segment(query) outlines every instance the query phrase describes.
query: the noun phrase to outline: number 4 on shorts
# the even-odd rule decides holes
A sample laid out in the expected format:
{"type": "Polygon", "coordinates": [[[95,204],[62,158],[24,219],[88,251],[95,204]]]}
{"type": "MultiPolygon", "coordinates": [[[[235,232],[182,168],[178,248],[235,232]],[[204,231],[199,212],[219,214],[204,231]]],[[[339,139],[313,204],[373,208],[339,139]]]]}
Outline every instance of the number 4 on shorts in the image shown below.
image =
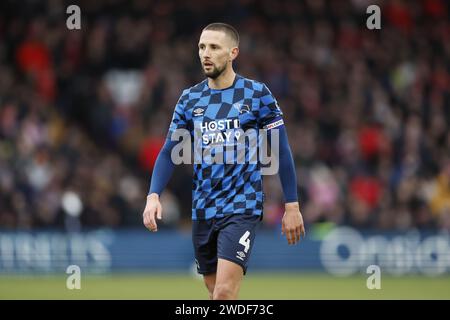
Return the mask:
{"type": "Polygon", "coordinates": [[[239,241],[239,244],[242,244],[245,248],[244,247],[244,252],[247,253],[250,247],[250,239],[248,238],[250,234],[249,230],[248,232],[247,230],[241,237],[239,241]]]}

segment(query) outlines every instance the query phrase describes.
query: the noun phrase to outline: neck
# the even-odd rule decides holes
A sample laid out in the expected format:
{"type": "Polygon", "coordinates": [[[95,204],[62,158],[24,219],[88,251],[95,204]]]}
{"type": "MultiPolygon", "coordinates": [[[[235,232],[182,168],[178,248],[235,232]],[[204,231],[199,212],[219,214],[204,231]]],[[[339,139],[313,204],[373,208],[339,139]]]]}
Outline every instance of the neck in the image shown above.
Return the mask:
{"type": "Polygon", "coordinates": [[[227,68],[223,73],[216,78],[215,79],[209,78],[208,79],[208,86],[212,89],[222,89],[230,87],[233,83],[236,75],[233,69],[231,68],[227,68]]]}

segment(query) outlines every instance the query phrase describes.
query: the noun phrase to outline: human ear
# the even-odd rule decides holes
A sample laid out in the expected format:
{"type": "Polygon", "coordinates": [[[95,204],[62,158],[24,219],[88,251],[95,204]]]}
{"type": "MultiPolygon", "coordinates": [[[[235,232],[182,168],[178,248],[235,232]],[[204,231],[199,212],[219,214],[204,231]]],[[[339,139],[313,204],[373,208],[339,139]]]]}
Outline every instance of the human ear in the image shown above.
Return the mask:
{"type": "Polygon", "coordinates": [[[233,47],[230,52],[230,61],[233,61],[238,56],[239,52],[239,48],[237,47],[233,47]]]}

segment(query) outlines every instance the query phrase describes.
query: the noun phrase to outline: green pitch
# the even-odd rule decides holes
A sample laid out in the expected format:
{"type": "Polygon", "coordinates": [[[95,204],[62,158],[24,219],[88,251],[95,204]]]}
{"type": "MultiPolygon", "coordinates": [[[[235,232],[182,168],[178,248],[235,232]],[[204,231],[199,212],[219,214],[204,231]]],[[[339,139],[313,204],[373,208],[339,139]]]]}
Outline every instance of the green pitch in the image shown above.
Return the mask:
{"type": "MultiPolygon", "coordinates": [[[[360,276],[345,278],[338,278],[323,274],[269,274],[254,273],[246,276],[241,289],[240,299],[388,299],[450,299],[450,277],[437,277],[433,278],[416,276],[395,277],[381,276],[381,289],[368,290],[366,286],[366,277],[360,276]]],[[[104,276],[95,276],[81,275],[81,290],[67,290],[65,276],[0,276],[0,299],[172,299],[207,299],[207,293],[201,280],[190,275],[170,274],[119,274],[104,276]]]]}

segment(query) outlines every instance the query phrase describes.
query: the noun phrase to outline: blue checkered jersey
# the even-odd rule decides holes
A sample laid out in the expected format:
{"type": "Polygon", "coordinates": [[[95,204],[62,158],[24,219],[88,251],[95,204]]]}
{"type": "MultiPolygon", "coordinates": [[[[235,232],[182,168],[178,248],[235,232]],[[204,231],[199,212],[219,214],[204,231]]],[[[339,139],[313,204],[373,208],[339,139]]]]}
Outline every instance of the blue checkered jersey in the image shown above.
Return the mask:
{"type": "Polygon", "coordinates": [[[282,122],[282,113],[274,97],[264,83],[245,78],[237,74],[231,87],[223,89],[213,89],[209,87],[206,79],[202,82],[188,89],[184,90],[175,108],[168,135],[169,140],[175,131],[182,129],[190,134],[194,153],[192,202],[192,220],[209,219],[215,217],[222,217],[229,214],[244,214],[261,215],[263,208],[263,197],[261,167],[259,161],[254,161],[258,151],[253,142],[255,137],[259,141],[259,129],[269,128],[282,122]]]}

